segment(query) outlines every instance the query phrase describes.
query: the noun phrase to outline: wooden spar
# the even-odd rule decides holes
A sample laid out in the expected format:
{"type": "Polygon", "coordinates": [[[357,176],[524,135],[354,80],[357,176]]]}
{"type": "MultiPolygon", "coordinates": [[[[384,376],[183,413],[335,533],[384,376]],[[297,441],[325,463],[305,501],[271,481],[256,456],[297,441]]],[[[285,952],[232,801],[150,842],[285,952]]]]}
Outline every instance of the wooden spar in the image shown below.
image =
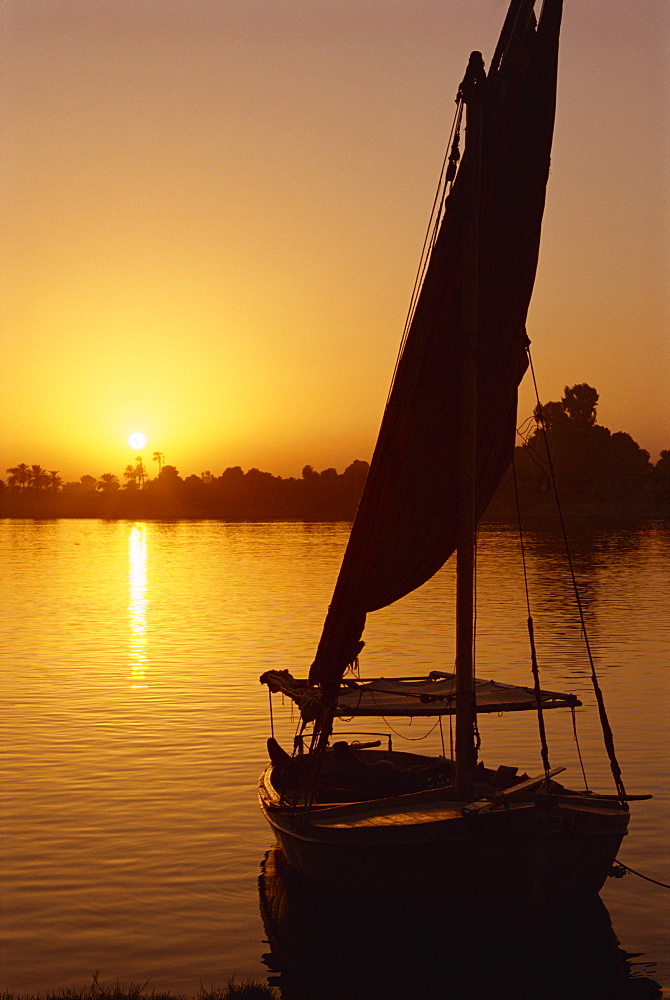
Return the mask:
{"type": "Polygon", "coordinates": [[[497,72],[503,58],[506,54],[513,56],[515,50],[519,45],[533,12],[536,0],[512,0],[506,17],[494,55],[491,61],[489,72],[497,72]]]}
{"type": "Polygon", "coordinates": [[[461,368],[461,424],[460,428],[456,622],[456,710],[455,787],[457,799],[468,801],[472,799],[476,755],[475,742],[476,704],[474,688],[474,642],[475,484],[478,304],[479,290],[479,214],[482,134],[482,91],[486,80],[481,53],[473,52],[462,84],[463,98],[467,108],[466,129],[466,148],[475,168],[472,198],[472,213],[468,229],[463,295],[463,344],[461,368]]]}
{"type": "MultiPolygon", "coordinates": [[[[476,704],[474,692],[474,645],[475,537],[476,529],[475,506],[476,403],[477,395],[477,355],[479,287],[479,245],[482,145],[482,121],[486,75],[481,54],[473,51],[461,88],[466,110],[466,148],[474,163],[471,219],[468,232],[463,284],[463,336],[459,470],[459,497],[457,537],[456,662],[456,712],[455,777],[456,793],[460,799],[470,799],[476,762],[475,734],[476,726],[476,704]]],[[[535,0],[512,0],[492,64],[492,71],[496,73],[504,57],[512,58],[522,40],[533,12],[535,0]]]]}

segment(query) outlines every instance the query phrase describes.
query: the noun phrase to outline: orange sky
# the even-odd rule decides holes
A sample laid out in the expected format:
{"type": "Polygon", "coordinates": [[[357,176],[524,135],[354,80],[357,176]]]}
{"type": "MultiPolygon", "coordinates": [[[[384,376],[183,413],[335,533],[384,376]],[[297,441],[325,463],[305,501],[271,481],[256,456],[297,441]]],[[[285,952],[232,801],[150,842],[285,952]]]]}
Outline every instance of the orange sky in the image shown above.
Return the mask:
{"type": "MultiPolygon", "coordinates": [[[[491,55],[507,5],[505,0],[44,0],[4,0],[2,10],[2,364],[0,392],[0,471],[19,462],[38,463],[68,479],[110,471],[119,474],[134,455],[125,442],[133,429],[148,435],[145,458],[158,449],[185,475],[237,465],[297,476],[304,464],[342,469],[355,458],[369,458],[389,383],[454,107],[453,99],[472,47],[491,55]]],[[[628,432],[655,457],[670,444],[668,133],[670,5],[664,0],[565,0],[556,133],[539,271],[528,323],[542,398],[559,399],[565,385],[586,380],[600,391],[599,422],[628,432]]],[[[519,421],[533,410],[530,390],[523,388],[519,421]]]]}

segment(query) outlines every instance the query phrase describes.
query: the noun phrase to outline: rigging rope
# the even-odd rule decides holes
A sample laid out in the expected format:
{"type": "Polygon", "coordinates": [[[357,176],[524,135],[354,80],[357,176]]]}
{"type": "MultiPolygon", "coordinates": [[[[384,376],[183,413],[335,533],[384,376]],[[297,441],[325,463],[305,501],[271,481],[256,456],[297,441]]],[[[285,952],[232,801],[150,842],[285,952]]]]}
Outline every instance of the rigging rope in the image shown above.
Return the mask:
{"type": "MultiPolygon", "coordinates": [[[[380,713],[380,718],[382,718],[386,726],[396,735],[400,738],[409,741],[418,742],[428,738],[441,723],[441,715],[438,715],[437,720],[433,726],[423,735],[418,737],[410,737],[396,730],[389,722],[387,717],[380,713]]],[[[376,707],[378,707],[373,692],[372,695],[372,700],[376,707]]],[[[410,715],[410,727],[414,718],[410,715]]]]}
{"type": "Polygon", "coordinates": [[[574,706],[571,706],[571,710],[573,730],[573,734],[576,746],[578,757],[586,791],[588,792],[589,788],[580,747],[577,733],[576,720],[576,711],[574,706]]]}
{"type": "Polygon", "coordinates": [[[613,737],[596,671],[595,664],[586,627],[584,612],[568,541],[564,518],[559,496],[546,426],[543,415],[530,348],[528,345],[526,349],[537,403],[537,418],[541,428],[551,475],[551,480],[571,579],[583,637],[591,672],[591,679],[595,694],[604,741],[621,807],[626,807],[626,793],[619,764],[616,756],[613,737]]]}
{"type": "Polygon", "coordinates": [[[534,625],[531,611],[524,538],[523,534],[517,476],[515,462],[513,457],[512,466],[514,487],[518,524],[527,612],[527,624],[529,637],[531,657],[531,668],[534,685],[534,691],[541,745],[541,754],[548,790],[550,786],[550,767],[548,746],[542,704],[542,693],[540,688],[539,669],[534,634],[534,625]]]}
{"type": "Polygon", "coordinates": [[[414,314],[430,257],[439,229],[442,210],[447,196],[453,184],[460,155],[459,148],[460,134],[464,104],[463,94],[460,87],[456,99],[457,107],[445,153],[427,227],[409,304],[400,345],[395,364],[387,399],[388,403],[414,314]]]}
{"type": "Polygon", "coordinates": [[[272,696],[272,692],[268,685],[269,703],[270,724],[271,728],[271,735],[274,739],[275,734],[274,729],[273,709],[272,696]]]}
{"type": "Polygon", "coordinates": [[[657,880],[643,874],[622,863],[619,859],[616,859],[609,873],[609,877],[622,877],[628,873],[633,874],[651,883],[663,888],[670,889],[670,885],[657,880]]]}
{"type": "Polygon", "coordinates": [[[474,558],[473,577],[473,619],[472,642],[473,649],[472,654],[472,690],[475,708],[473,722],[473,731],[475,755],[475,762],[477,761],[481,745],[481,734],[478,725],[478,716],[476,706],[476,653],[477,631],[477,581],[478,529],[478,524],[475,528],[474,558]]]}
{"type": "Polygon", "coordinates": [[[440,721],[440,716],[434,724],[424,735],[417,737],[411,737],[398,731],[391,725],[386,717],[380,716],[391,731],[401,739],[413,742],[419,742],[428,738],[438,726],[440,721]]]}

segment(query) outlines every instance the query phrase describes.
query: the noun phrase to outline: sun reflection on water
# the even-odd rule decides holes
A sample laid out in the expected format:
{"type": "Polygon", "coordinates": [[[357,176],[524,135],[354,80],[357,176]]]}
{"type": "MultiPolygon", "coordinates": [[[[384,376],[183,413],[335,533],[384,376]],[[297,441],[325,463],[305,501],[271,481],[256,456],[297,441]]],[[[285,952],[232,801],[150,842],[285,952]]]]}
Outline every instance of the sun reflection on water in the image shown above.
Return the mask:
{"type": "Polygon", "coordinates": [[[139,523],[132,526],[129,536],[128,550],[129,560],[129,649],[130,679],[132,688],[147,688],[145,681],[147,661],[147,624],[146,620],[147,600],[147,548],[146,525],[139,523]]]}

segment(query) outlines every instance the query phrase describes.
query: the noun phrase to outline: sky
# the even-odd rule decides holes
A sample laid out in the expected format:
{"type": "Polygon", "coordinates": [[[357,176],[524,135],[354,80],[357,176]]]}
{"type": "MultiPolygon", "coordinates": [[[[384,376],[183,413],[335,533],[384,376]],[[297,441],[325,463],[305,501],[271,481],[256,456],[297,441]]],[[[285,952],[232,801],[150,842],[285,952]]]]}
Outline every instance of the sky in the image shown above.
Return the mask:
{"type": "MultiPolygon", "coordinates": [[[[0,468],[35,462],[67,479],[121,472],[137,453],[126,444],[131,431],[146,434],[145,461],[157,450],[185,476],[235,465],[299,477],[303,465],[342,470],[355,459],[369,459],[384,406],[455,107],[454,96],[472,48],[489,61],[507,8],[506,0],[2,0],[1,10],[1,277],[0,468]]],[[[670,449],[670,142],[670,3],[662,0],[565,0],[556,127],[539,266],[528,325],[540,397],[557,401],[566,385],[587,381],[601,393],[597,419],[613,431],[627,431],[656,460],[661,449],[670,449]]],[[[518,423],[533,411],[532,387],[523,382],[518,423]]]]}

